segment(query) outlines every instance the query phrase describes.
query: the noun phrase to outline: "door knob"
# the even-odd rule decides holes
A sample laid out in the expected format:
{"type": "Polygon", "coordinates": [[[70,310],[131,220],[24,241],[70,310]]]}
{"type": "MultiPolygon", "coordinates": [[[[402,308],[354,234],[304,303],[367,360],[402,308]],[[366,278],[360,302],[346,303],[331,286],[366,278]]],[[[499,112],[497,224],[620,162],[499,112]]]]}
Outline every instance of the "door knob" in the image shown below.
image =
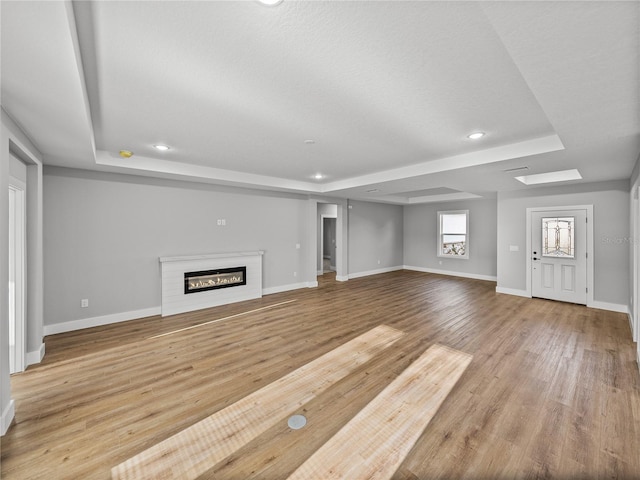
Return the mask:
{"type": "Polygon", "coordinates": [[[533,257],[534,262],[535,260],[539,260],[538,259],[537,257],[533,257]]]}

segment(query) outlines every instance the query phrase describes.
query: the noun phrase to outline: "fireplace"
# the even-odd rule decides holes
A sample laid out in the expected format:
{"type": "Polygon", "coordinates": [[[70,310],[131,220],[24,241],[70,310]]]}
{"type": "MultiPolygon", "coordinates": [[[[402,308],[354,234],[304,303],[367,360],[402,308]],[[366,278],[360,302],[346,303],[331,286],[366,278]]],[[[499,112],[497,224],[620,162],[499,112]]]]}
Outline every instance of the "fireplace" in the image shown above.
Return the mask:
{"type": "Polygon", "coordinates": [[[166,316],[254,299],[262,297],[262,258],[265,251],[244,251],[238,252],[203,254],[186,256],[160,257],[162,280],[162,317],[166,316]]]}
{"type": "Polygon", "coordinates": [[[224,268],[208,270],[189,272],[184,272],[184,294],[188,294],[231,287],[239,286],[247,284],[246,273],[246,265],[240,267],[224,268]]]}

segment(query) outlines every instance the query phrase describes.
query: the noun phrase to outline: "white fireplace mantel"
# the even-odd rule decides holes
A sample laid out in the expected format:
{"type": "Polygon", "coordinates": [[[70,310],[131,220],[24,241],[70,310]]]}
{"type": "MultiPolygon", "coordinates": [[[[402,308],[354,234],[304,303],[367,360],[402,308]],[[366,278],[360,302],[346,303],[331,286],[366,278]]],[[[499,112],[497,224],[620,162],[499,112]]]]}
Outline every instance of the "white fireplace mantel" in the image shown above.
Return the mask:
{"type": "Polygon", "coordinates": [[[235,252],[225,253],[220,253],[206,254],[186,256],[182,256],[160,257],[159,260],[161,263],[172,262],[179,262],[192,261],[212,259],[231,258],[250,256],[263,255],[265,251],[260,250],[258,251],[235,252]]]}
{"type": "Polygon", "coordinates": [[[204,254],[199,255],[160,257],[162,280],[162,316],[171,315],[262,297],[262,258],[264,251],[252,251],[204,254]],[[238,267],[246,266],[246,284],[227,288],[184,294],[184,274],[188,272],[238,267]]]}

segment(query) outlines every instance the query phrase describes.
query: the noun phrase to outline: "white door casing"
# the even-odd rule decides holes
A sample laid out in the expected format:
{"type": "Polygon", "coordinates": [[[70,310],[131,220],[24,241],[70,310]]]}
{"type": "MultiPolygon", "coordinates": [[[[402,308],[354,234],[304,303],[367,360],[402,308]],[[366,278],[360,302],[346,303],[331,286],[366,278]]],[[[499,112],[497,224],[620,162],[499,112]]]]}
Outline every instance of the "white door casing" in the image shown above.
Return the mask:
{"type": "Polygon", "coordinates": [[[635,190],[634,196],[636,209],[635,210],[634,222],[635,224],[633,241],[635,256],[634,290],[633,295],[634,341],[636,341],[637,346],[636,355],[636,360],[640,369],[640,366],[640,287],[640,197],[640,185],[635,190]]]}
{"type": "Polygon", "coordinates": [[[530,296],[586,305],[590,307],[593,303],[593,230],[592,219],[593,205],[580,206],[527,208],[527,289],[530,296]],[[549,251],[543,252],[543,218],[547,219],[560,218],[574,218],[572,235],[574,239],[574,249],[569,255],[566,251],[562,256],[554,255],[552,245],[548,242],[549,251]]]}

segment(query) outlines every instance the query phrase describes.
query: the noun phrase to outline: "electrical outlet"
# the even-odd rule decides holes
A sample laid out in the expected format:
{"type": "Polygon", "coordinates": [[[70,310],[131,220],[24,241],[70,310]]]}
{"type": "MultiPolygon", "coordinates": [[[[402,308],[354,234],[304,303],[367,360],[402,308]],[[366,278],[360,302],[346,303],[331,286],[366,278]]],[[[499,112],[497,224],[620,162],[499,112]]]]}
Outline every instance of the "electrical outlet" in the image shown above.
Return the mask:
{"type": "Polygon", "coordinates": [[[293,274],[294,277],[297,277],[297,272],[294,271],[293,274]]]}
{"type": "Polygon", "coordinates": [[[379,258],[377,261],[378,266],[379,265],[381,264],[381,260],[379,258]]]}
{"type": "Polygon", "coordinates": [[[87,299],[81,299],[81,308],[88,308],[89,304],[89,300],[87,299]]]}

